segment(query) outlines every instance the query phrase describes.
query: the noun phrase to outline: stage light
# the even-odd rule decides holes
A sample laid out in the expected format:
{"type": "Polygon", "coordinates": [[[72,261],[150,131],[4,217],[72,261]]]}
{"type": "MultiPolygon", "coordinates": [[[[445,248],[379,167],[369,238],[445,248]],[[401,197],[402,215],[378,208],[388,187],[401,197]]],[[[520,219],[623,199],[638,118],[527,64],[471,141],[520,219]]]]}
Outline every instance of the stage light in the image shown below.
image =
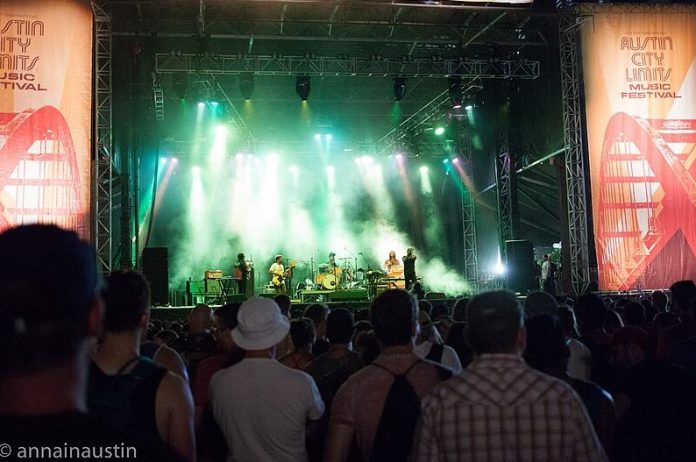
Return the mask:
{"type": "Polygon", "coordinates": [[[296,76],[296,83],[295,88],[298,95],[302,101],[307,101],[311,91],[311,78],[308,76],[296,76]]]}
{"type": "Polygon", "coordinates": [[[462,81],[461,76],[456,75],[448,77],[448,93],[450,98],[452,102],[452,106],[454,109],[458,109],[462,107],[462,92],[461,87],[462,81]]]}
{"type": "Polygon", "coordinates": [[[172,163],[177,164],[178,162],[178,158],[174,157],[172,159],[172,163]]]}
{"type": "Polygon", "coordinates": [[[493,270],[496,275],[501,276],[505,274],[506,272],[506,268],[504,264],[502,262],[498,261],[494,266],[493,270]]]}
{"type": "Polygon", "coordinates": [[[205,106],[205,102],[203,101],[199,101],[198,103],[198,107],[200,108],[204,108],[205,106]]]}
{"type": "Polygon", "coordinates": [[[422,173],[427,173],[428,171],[428,167],[426,166],[421,166],[419,170],[421,174],[422,173]]]}
{"type": "Polygon", "coordinates": [[[444,134],[445,132],[445,128],[443,127],[436,127],[434,130],[434,134],[438,136],[440,136],[444,134]]]}
{"type": "Polygon", "coordinates": [[[394,99],[397,101],[401,101],[405,97],[406,89],[406,78],[402,77],[395,77],[394,80],[393,90],[394,92],[394,99]]]}
{"type": "Polygon", "coordinates": [[[324,136],[326,140],[330,140],[332,139],[332,135],[329,133],[325,134],[324,136]]]}
{"type": "Polygon", "coordinates": [[[316,133],[314,136],[314,137],[316,141],[320,141],[321,139],[321,135],[320,133],[316,133]]]}
{"type": "Polygon", "coordinates": [[[473,105],[469,104],[468,104],[464,106],[465,110],[470,111],[473,109],[473,105]]]}
{"type": "Polygon", "coordinates": [[[254,89],[254,75],[251,73],[244,73],[240,74],[239,81],[239,85],[240,91],[242,95],[245,100],[250,100],[254,89]]]}
{"type": "Polygon", "coordinates": [[[442,160],[443,164],[447,164],[449,163],[449,159],[447,158],[446,158],[442,160]]]}
{"type": "Polygon", "coordinates": [[[399,161],[403,160],[404,157],[403,154],[399,153],[395,155],[395,158],[399,161]]]}
{"type": "Polygon", "coordinates": [[[453,163],[458,164],[460,161],[458,157],[455,157],[452,161],[453,163]]]}

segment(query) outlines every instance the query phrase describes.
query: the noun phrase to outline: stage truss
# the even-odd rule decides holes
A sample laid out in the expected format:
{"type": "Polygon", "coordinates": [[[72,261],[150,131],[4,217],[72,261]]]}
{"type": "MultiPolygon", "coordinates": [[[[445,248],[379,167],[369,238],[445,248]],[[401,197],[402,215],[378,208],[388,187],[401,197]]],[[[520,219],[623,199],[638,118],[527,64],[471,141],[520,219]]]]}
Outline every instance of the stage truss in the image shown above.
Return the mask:
{"type": "Polygon", "coordinates": [[[339,57],[317,56],[309,54],[302,56],[281,56],[211,55],[172,53],[156,53],[155,58],[155,73],[204,73],[220,75],[231,75],[243,73],[252,73],[256,75],[295,75],[347,77],[356,76],[370,76],[387,77],[392,76],[415,77],[443,77],[458,75],[466,79],[480,78],[493,79],[524,79],[537,78],[539,74],[539,62],[532,60],[474,59],[460,58],[456,59],[386,58],[377,56],[367,57],[339,57]]]}
{"type": "Polygon", "coordinates": [[[111,19],[102,2],[92,2],[93,18],[94,90],[95,98],[93,120],[94,134],[92,142],[92,167],[93,227],[92,238],[100,271],[109,273],[113,267],[112,218],[114,169],[112,154],[112,94],[111,90],[112,76],[112,48],[111,19]]]}
{"type": "Polygon", "coordinates": [[[569,276],[571,284],[575,293],[579,295],[590,282],[589,259],[589,246],[587,224],[588,213],[586,187],[586,170],[583,145],[583,125],[582,102],[580,98],[580,80],[578,53],[578,41],[579,27],[584,20],[575,12],[575,0],[559,1],[560,17],[559,31],[560,45],[560,63],[562,83],[563,123],[565,152],[565,168],[568,199],[568,218],[569,236],[568,249],[570,260],[569,276]]]}

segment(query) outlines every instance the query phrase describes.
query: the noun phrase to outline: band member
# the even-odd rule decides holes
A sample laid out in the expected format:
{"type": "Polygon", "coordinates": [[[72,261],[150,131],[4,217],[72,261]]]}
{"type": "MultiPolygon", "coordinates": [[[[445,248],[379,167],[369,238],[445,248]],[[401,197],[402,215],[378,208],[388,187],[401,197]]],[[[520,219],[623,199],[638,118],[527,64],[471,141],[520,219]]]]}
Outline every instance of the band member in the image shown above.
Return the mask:
{"type": "Polygon", "coordinates": [[[384,261],[384,266],[388,274],[390,272],[393,266],[399,266],[400,264],[399,260],[396,258],[396,254],[394,250],[393,250],[389,252],[389,254],[388,259],[384,261]]]}
{"type": "Polygon", "coordinates": [[[287,289],[285,281],[286,274],[285,272],[285,268],[283,264],[283,255],[277,255],[274,262],[269,269],[269,273],[271,277],[271,282],[277,294],[287,294],[287,289]]]}
{"type": "Polygon", "coordinates": [[[387,274],[387,279],[389,282],[389,288],[398,288],[403,289],[405,288],[404,275],[404,270],[403,266],[400,261],[396,258],[396,254],[393,250],[389,252],[389,258],[384,262],[384,266],[386,270],[387,274]]]}
{"type": "Polygon", "coordinates": [[[338,266],[336,263],[335,259],[336,253],[332,252],[328,254],[328,272],[335,275],[336,274],[334,274],[338,266]]]}
{"type": "Polygon", "coordinates": [[[326,279],[327,283],[325,285],[327,289],[335,289],[339,288],[342,276],[343,270],[336,262],[336,252],[332,252],[328,254],[328,261],[325,268],[326,274],[333,276],[326,279]]]}
{"type": "Polygon", "coordinates": [[[404,268],[404,276],[407,289],[410,289],[417,279],[416,275],[415,266],[415,261],[417,257],[415,254],[415,249],[411,247],[407,249],[407,254],[402,257],[404,268]]]}
{"type": "Polygon", "coordinates": [[[246,261],[245,256],[242,252],[237,255],[237,260],[234,266],[234,277],[237,282],[238,286],[238,294],[246,294],[247,286],[247,282],[250,278],[250,273],[251,267],[250,262],[246,261]]]}
{"type": "Polygon", "coordinates": [[[543,254],[543,262],[541,265],[541,280],[542,290],[555,296],[556,294],[555,282],[555,278],[556,266],[551,260],[549,254],[543,254]]]}

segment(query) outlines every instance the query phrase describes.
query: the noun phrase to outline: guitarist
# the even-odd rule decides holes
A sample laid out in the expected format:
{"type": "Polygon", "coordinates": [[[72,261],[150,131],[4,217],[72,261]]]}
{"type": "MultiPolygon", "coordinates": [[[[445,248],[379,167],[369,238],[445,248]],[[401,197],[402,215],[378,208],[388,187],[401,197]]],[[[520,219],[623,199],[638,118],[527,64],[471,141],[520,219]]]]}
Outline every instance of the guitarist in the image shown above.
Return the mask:
{"type": "Polygon", "coordinates": [[[251,263],[245,260],[245,256],[242,252],[237,255],[237,261],[234,266],[234,278],[238,285],[238,294],[246,294],[247,290],[247,282],[250,278],[251,268],[251,263]]]}
{"type": "Polygon", "coordinates": [[[277,294],[287,294],[287,288],[286,279],[291,277],[291,272],[294,265],[292,264],[286,269],[283,264],[283,255],[277,255],[274,262],[269,269],[269,273],[271,277],[271,282],[277,294]]]}

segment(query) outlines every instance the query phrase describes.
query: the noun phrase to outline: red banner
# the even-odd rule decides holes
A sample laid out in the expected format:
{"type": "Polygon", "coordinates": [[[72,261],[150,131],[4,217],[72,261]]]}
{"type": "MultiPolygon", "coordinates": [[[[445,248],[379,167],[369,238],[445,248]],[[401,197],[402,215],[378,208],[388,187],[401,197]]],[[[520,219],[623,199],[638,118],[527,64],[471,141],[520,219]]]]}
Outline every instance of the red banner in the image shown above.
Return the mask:
{"type": "Polygon", "coordinates": [[[0,4],[0,230],[19,224],[34,223],[52,223],[78,231],[84,238],[89,238],[91,100],[92,96],[92,15],[89,2],[73,0],[3,0],[0,4]]]}
{"type": "Polygon", "coordinates": [[[600,286],[602,290],[628,290],[646,288],[664,288],[681,279],[696,279],[696,32],[696,7],[672,5],[634,6],[586,6],[583,11],[593,16],[583,24],[582,35],[593,215],[600,286]]]}

